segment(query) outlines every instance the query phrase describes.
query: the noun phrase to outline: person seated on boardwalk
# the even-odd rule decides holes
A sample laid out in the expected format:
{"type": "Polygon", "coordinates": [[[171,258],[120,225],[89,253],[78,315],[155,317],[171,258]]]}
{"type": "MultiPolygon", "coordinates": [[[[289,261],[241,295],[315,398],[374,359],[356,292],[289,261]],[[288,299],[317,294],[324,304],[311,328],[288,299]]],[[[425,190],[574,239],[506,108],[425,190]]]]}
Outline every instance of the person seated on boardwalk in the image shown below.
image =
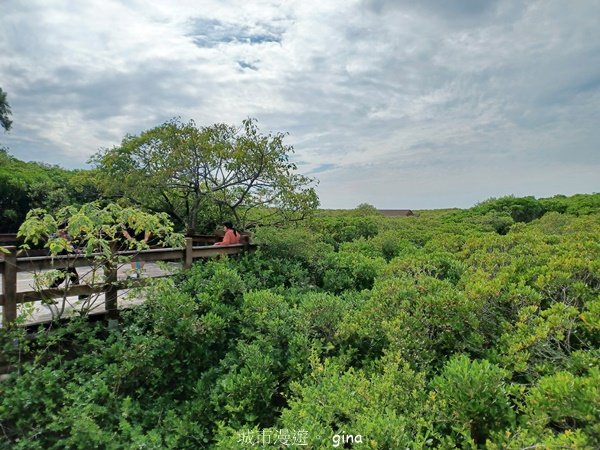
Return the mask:
{"type": "MultiPolygon", "coordinates": [[[[125,239],[125,249],[128,250],[137,248],[136,242],[140,242],[143,240],[147,244],[151,234],[149,231],[141,232],[136,234],[135,230],[130,227],[122,231],[123,236],[125,239]]],[[[145,264],[145,262],[140,260],[141,261],[131,261],[131,268],[135,273],[137,278],[140,278],[145,264]]],[[[129,275],[128,278],[132,278],[129,275]]]]}
{"type": "Polygon", "coordinates": [[[241,236],[239,232],[234,228],[231,221],[225,221],[223,224],[225,233],[222,241],[214,244],[216,246],[240,244],[241,240],[241,236]]]}

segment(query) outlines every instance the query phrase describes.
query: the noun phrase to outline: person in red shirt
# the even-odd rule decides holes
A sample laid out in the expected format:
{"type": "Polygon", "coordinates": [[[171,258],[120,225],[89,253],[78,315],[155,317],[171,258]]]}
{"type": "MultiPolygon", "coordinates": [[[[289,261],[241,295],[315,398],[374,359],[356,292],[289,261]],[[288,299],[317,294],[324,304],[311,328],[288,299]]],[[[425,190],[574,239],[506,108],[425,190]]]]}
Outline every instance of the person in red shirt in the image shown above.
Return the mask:
{"type": "Polygon", "coordinates": [[[222,241],[213,244],[217,246],[222,245],[227,245],[240,244],[241,240],[240,233],[236,230],[235,230],[231,221],[225,221],[223,224],[225,233],[222,241]]]}

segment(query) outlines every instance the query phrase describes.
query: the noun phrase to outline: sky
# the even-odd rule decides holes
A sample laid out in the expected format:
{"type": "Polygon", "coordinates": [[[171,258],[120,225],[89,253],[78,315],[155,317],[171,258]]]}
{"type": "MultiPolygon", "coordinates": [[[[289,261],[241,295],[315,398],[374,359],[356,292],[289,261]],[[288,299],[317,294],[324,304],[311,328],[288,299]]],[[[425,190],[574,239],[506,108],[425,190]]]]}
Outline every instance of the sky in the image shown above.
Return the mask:
{"type": "Polygon", "coordinates": [[[220,123],[239,125],[247,117],[257,118],[261,132],[288,132],[286,143],[294,146],[298,172],[319,179],[317,190],[323,208],[352,208],[364,202],[383,209],[469,207],[484,199],[508,195],[546,197],[551,195],[600,192],[600,1],[426,0],[360,0],[220,1],[0,0],[0,86],[7,93],[14,125],[8,134],[0,130],[0,143],[19,159],[41,161],[69,168],[86,168],[93,153],[119,144],[126,134],[137,134],[175,117],[205,125],[220,123]]]}

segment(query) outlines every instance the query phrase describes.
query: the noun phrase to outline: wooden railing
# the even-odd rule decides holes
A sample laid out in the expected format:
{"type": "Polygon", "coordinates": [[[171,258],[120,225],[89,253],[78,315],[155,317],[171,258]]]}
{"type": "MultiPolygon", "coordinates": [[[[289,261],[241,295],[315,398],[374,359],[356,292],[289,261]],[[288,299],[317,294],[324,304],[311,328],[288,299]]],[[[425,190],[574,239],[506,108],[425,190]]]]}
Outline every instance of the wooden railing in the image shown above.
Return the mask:
{"type": "MultiPolygon", "coordinates": [[[[0,304],[3,308],[3,327],[16,321],[18,304],[60,297],[105,293],[105,309],[109,318],[118,315],[118,291],[132,286],[131,282],[117,280],[117,266],[107,261],[103,267],[105,281],[101,284],[90,285],[84,284],[72,285],[66,289],[57,288],[19,292],[17,288],[17,272],[38,272],[44,270],[58,269],[72,267],[92,266],[96,263],[94,257],[99,255],[93,254],[89,256],[74,255],[54,256],[18,256],[16,246],[6,247],[9,252],[0,257],[0,272],[2,276],[2,294],[0,294],[0,304]]],[[[242,243],[228,246],[194,245],[198,241],[203,244],[214,242],[219,239],[213,236],[187,237],[185,248],[156,248],[140,251],[123,251],[115,252],[118,256],[134,257],[135,261],[153,262],[160,261],[182,261],[184,270],[191,267],[194,259],[203,258],[208,258],[220,255],[231,255],[253,250],[255,246],[249,243],[249,236],[242,235],[242,243]]],[[[138,280],[134,284],[139,286],[143,284],[144,280],[138,280]]]]}
{"type": "MultiPolygon", "coordinates": [[[[222,236],[218,236],[211,234],[195,234],[191,235],[185,235],[193,239],[195,245],[211,245],[220,240],[222,236]]],[[[13,246],[18,245],[22,243],[22,238],[17,237],[17,233],[0,233],[0,245],[5,246],[13,246]]],[[[41,255],[44,251],[38,251],[41,255]]],[[[242,232],[242,237],[246,236],[242,232]]]]}
{"type": "Polygon", "coordinates": [[[0,245],[16,245],[19,243],[20,239],[18,239],[16,234],[10,233],[0,233],[0,245]]]}

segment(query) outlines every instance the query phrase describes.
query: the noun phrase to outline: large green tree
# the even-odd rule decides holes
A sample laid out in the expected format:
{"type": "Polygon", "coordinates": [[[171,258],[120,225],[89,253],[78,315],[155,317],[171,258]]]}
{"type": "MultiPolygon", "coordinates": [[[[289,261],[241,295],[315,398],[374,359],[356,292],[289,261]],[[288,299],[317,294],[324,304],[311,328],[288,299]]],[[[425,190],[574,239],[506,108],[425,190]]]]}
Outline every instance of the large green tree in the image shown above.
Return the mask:
{"type": "Polygon", "coordinates": [[[7,132],[11,128],[12,122],[9,117],[12,113],[9,105],[7,99],[7,95],[0,86],[0,124],[7,132]]]}
{"type": "Polygon", "coordinates": [[[109,196],[126,198],[134,203],[155,211],[164,211],[191,233],[200,226],[206,228],[226,218],[232,218],[242,227],[253,221],[272,223],[302,218],[318,206],[318,198],[314,189],[314,180],[296,173],[297,168],[289,159],[294,149],[283,142],[285,134],[279,133],[265,135],[259,132],[255,119],[246,119],[240,128],[222,123],[200,128],[192,121],[186,123],[175,119],[137,135],[126,135],[120,146],[99,151],[91,160],[97,171],[98,186],[109,196]]]}
{"type": "Polygon", "coordinates": [[[89,202],[98,199],[98,193],[86,171],[78,170],[68,170],[52,165],[36,162],[24,162],[12,156],[4,149],[0,147],[0,233],[12,233],[16,232],[29,210],[36,208],[42,208],[52,211],[64,206],[89,202]]]}

